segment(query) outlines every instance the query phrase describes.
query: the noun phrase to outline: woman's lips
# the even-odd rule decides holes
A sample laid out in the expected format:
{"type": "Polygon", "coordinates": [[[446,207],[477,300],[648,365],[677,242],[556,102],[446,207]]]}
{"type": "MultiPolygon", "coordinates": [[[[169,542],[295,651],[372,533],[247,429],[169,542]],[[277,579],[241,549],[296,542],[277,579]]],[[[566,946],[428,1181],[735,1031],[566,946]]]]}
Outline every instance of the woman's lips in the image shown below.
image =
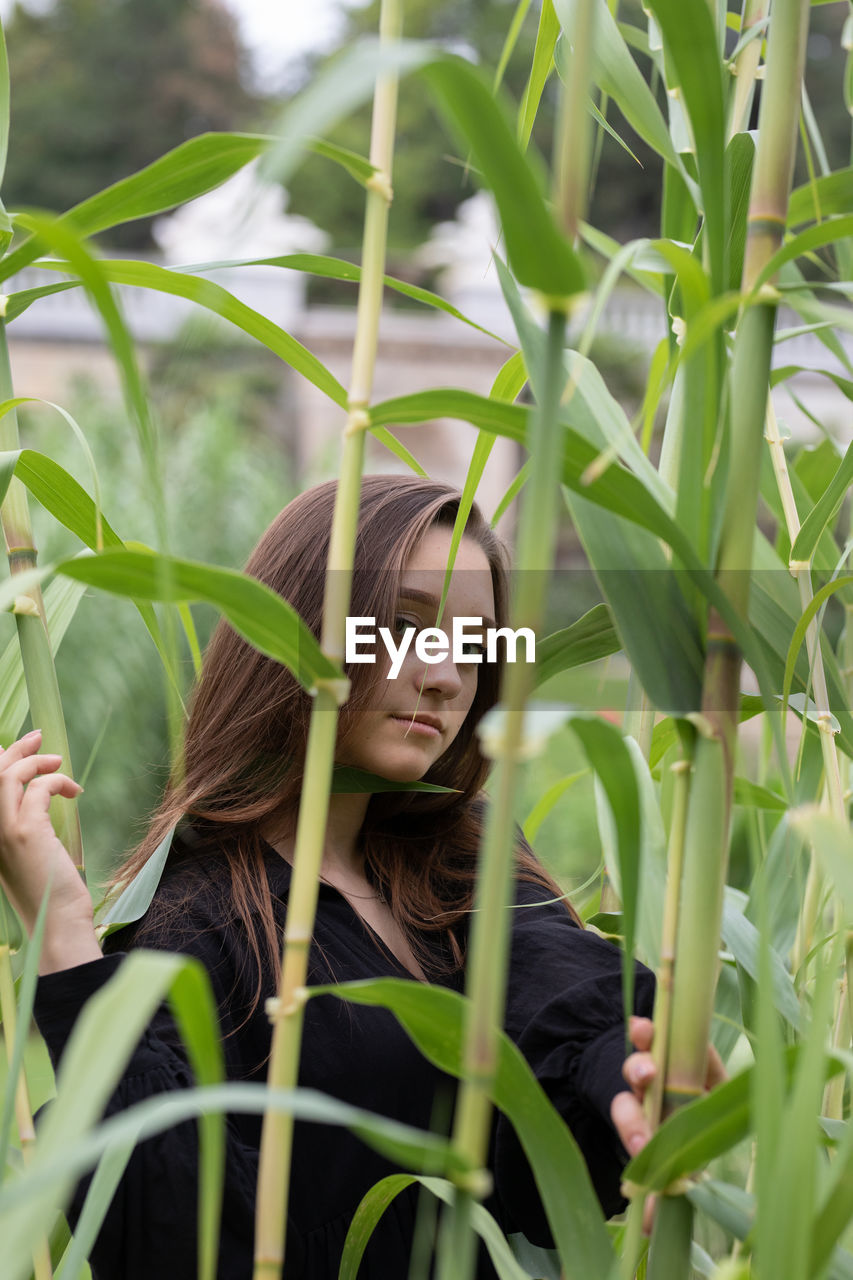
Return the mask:
{"type": "Polygon", "coordinates": [[[400,724],[404,725],[409,732],[423,735],[429,737],[437,738],[441,736],[441,730],[437,725],[418,718],[403,717],[395,715],[391,717],[400,724]]]}

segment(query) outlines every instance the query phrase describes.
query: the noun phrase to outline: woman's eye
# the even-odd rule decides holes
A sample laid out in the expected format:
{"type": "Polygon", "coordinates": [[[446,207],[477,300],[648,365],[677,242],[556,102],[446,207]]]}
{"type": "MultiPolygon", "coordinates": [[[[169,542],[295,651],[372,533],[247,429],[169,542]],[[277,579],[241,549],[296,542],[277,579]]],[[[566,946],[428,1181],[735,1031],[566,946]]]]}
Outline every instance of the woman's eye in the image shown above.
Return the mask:
{"type": "Polygon", "coordinates": [[[484,645],[474,642],[466,642],[463,646],[463,653],[467,656],[479,656],[484,660],[486,652],[484,645]]]}
{"type": "Polygon", "coordinates": [[[416,630],[416,624],[410,619],[401,616],[397,616],[394,621],[394,631],[398,634],[403,635],[408,629],[416,630]]]}

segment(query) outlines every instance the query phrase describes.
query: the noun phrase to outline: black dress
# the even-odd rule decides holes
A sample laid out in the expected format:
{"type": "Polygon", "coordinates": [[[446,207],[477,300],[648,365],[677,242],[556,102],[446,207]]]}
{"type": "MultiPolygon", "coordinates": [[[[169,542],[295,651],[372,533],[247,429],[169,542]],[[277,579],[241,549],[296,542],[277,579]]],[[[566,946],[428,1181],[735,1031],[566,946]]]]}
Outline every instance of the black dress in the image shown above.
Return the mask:
{"type": "MultiPolygon", "coordinates": [[[[506,1027],[579,1142],[606,1213],[622,1209],[618,1180],[626,1157],[608,1117],[611,1098],[625,1086],[620,1072],[624,1054],[620,951],[596,935],[577,927],[562,904],[546,904],[544,888],[519,881],[513,921],[506,1027]]],[[[158,926],[130,926],[107,940],[126,949],[136,945],[189,953],[205,963],[218,1005],[228,1079],[263,1081],[271,1039],[263,999],[275,993],[272,975],[264,968],[262,997],[251,1013],[257,976],[244,930],[229,901],[229,875],[219,859],[205,854],[165,875],[158,892],[158,926]],[[193,879],[187,904],[187,874],[193,879]]],[[[328,995],[311,998],[306,1007],[299,1084],[422,1129],[449,1122],[455,1084],[423,1058],[389,1011],[350,1004],[328,995]]],[[[196,1273],[196,1124],[192,1120],[144,1142],[133,1154],[90,1259],[95,1280],[194,1280],[196,1273]]],[[[349,1221],[366,1190],[396,1168],[344,1128],[298,1122],[295,1127],[286,1264],[286,1280],[335,1280],[349,1221]]],[[[309,979],[313,985],[385,976],[411,977],[335,888],[321,884],[309,979]]],[[[218,1280],[250,1280],[260,1117],[230,1115],[218,1280]]],[[[535,1243],[551,1243],[532,1177],[509,1124],[501,1118],[494,1127],[491,1153],[496,1190],[488,1205],[506,1232],[522,1231],[535,1243]]],[[[192,1075],[172,1020],[163,1007],[145,1033],[107,1110],[111,1114],[160,1092],[192,1085],[192,1075]]],[[[84,1001],[113,974],[124,956],[114,954],[39,979],[34,1016],[56,1066],[84,1001]]],[[[414,1187],[394,1198],[367,1247],[358,1280],[405,1280],[418,1200],[414,1187]]],[[[283,922],[291,867],[270,848],[266,866],[277,912],[283,922]]],[[[635,1009],[651,1015],[653,976],[638,966],[635,1009]]],[[[86,1183],[78,1189],[68,1217],[76,1221],[86,1183]]],[[[458,973],[438,980],[461,991],[464,977],[458,973]]],[[[479,1276],[494,1274],[482,1263],[479,1276]]]]}

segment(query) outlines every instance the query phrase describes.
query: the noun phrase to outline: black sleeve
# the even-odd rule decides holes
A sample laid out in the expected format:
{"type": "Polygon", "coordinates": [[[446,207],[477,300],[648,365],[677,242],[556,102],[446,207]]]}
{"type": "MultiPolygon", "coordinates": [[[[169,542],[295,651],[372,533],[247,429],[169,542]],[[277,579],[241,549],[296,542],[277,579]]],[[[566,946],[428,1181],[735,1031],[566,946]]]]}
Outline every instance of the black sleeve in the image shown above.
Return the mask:
{"type": "MultiPolygon", "coordinates": [[[[90,1259],[94,1280],[149,1280],[159,1276],[169,1280],[195,1280],[197,1273],[197,1122],[192,1119],[141,1143],[134,1151],[107,1215],[90,1259]]],[[[252,1272],[255,1188],[258,1163],[258,1150],[242,1142],[229,1121],[218,1274],[221,1280],[250,1280],[252,1272]]],[[[144,1033],[106,1109],[107,1116],[158,1094],[191,1086],[194,1082],[177,1029],[165,1006],[161,1007],[144,1033]]],[[[78,1015],[87,999],[109,980],[125,957],[117,954],[39,978],[34,1013],[55,1069],[60,1061],[78,1015]]],[[[68,1215],[72,1228],[78,1219],[89,1182],[88,1177],[77,1186],[68,1215]]],[[[298,1242],[287,1243],[295,1264],[298,1242]]],[[[223,995],[213,985],[218,1000],[223,995]]]]}
{"type": "MultiPolygon", "coordinates": [[[[506,1025],[507,1032],[519,1047],[554,1106],[568,1124],[586,1162],[595,1189],[607,1217],[625,1208],[619,1184],[627,1156],[609,1117],[613,1096],[627,1088],[622,1073],[626,1042],[622,990],[622,954],[619,948],[590,930],[580,929],[561,903],[542,903],[543,891],[538,886],[522,885],[514,912],[506,1025]]],[[[549,1247],[553,1242],[530,1169],[511,1124],[501,1115],[496,1126],[494,1157],[496,1191],[506,1219],[533,1242],[549,1247]]],[[[652,1015],[655,977],[639,963],[635,967],[634,1011],[647,1017],[652,1015]]]]}

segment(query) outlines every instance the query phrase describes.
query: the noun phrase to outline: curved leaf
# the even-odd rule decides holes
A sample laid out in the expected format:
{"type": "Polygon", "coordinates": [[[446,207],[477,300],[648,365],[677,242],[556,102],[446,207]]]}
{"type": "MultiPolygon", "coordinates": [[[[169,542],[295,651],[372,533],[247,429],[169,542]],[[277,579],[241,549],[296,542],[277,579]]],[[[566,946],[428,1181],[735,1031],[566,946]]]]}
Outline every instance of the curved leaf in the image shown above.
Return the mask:
{"type": "MultiPolygon", "coordinates": [[[[113,283],[151,289],[190,300],[222,317],[262,343],[342,407],[346,406],[346,391],[318,359],[286,331],[236,298],[215,282],[146,262],[111,260],[103,260],[99,265],[104,277],[113,283]]],[[[67,264],[45,262],[38,265],[54,270],[67,270],[67,264]]]]}
{"type": "Polygon", "coordinates": [[[323,655],[316,639],[293,608],[275,592],[254,578],[230,569],[158,555],[152,552],[121,548],[62,562],[55,567],[61,573],[117,595],[146,600],[185,601],[202,600],[217,607],[240,634],[264,654],[284,664],[308,691],[319,681],[341,679],[341,671],[323,655]]]}
{"type": "Polygon", "coordinates": [[[584,274],[577,256],[556,225],[544,197],[544,179],[520,149],[504,109],[495,99],[483,74],[462,59],[446,57],[430,64],[420,71],[436,95],[442,109],[456,131],[471,148],[476,164],[498,205],[509,262],[519,283],[550,297],[567,297],[584,290],[584,274]]]}
{"type": "Polygon", "coordinates": [[[817,178],[794,189],[791,193],[788,204],[787,217],[788,226],[792,227],[808,221],[822,222],[825,218],[848,214],[853,203],[853,166],[817,178]]]}
{"type": "Polygon", "coordinates": [[[662,31],[670,64],[678,78],[678,84],[667,84],[669,92],[677,90],[685,105],[692,130],[704,216],[704,233],[707,238],[714,292],[722,292],[727,277],[725,267],[725,188],[724,167],[725,114],[721,64],[717,51],[717,40],[710,8],[704,0],[649,0],[649,6],[662,31]]]}
{"type": "MultiPolygon", "coordinates": [[[[406,1174],[398,1174],[387,1177],[376,1183],[362,1199],[350,1224],[344,1244],[338,1280],[355,1280],[364,1250],[379,1220],[394,1198],[407,1187],[417,1182],[446,1204],[453,1204],[454,1186],[445,1180],[406,1174]]],[[[529,1280],[528,1273],[521,1268],[495,1219],[481,1204],[472,1206],[471,1220],[472,1226],[487,1247],[492,1263],[500,1280],[529,1280]]]]}
{"type": "MultiPolygon", "coordinates": [[[[613,100],[630,126],[653,150],[676,168],[681,168],[681,162],[673,146],[667,125],[652,91],[637,65],[609,8],[605,3],[596,3],[593,79],[605,95],[613,100]]],[[[564,32],[572,31],[574,0],[555,0],[555,7],[564,32]]],[[[566,71],[565,51],[562,42],[557,52],[557,68],[562,77],[566,71]]]]}
{"type": "Polygon", "coordinates": [[[823,531],[835,516],[853,480],[853,445],[851,443],[832,479],[802,524],[791,549],[790,559],[796,561],[806,561],[810,560],[823,531]]]}
{"type": "MultiPolygon", "coordinates": [[[[320,277],[355,283],[361,280],[361,268],[356,264],[325,255],[301,253],[274,257],[227,260],[196,264],[179,268],[184,273],[201,274],[209,271],[252,266],[270,266],[299,271],[320,277]]],[[[383,279],[385,287],[411,299],[444,312],[506,346],[505,340],[471,319],[439,295],[431,291],[392,276],[385,275],[383,279]]]]}
{"type": "Polygon", "coordinates": [[[621,643],[606,605],[600,604],[593,607],[571,626],[546,637],[537,643],[536,664],[534,675],[534,688],[561,672],[602,658],[620,650],[621,643]]]}
{"type": "MultiPolygon", "coordinates": [[[[115,183],[69,210],[62,218],[81,235],[90,236],[124,222],[165,212],[217,187],[257,156],[269,145],[270,138],[260,135],[229,133],[206,133],[181,144],[139,171],[115,183]]],[[[0,263],[0,280],[5,280],[32,262],[42,250],[37,236],[28,240],[0,263]]]]}

